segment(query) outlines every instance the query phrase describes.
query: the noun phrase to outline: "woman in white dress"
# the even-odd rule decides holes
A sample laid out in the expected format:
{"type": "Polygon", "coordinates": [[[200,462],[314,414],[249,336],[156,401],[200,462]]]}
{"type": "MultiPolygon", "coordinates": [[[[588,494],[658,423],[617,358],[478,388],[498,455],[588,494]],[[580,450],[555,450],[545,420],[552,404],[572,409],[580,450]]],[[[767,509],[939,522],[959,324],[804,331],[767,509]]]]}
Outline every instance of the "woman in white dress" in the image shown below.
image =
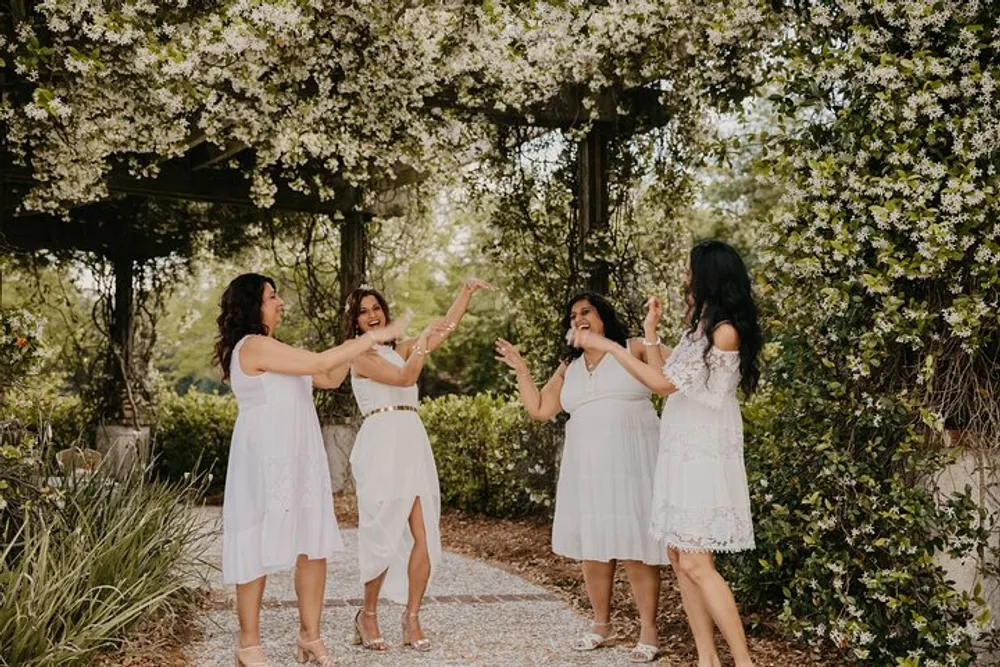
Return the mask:
{"type": "Polygon", "coordinates": [[[237,667],[261,667],[268,664],[260,646],[259,616],[267,574],[294,568],[301,628],[296,641],[296,658],[329,667],[335,664],[320,638],[320,620],[324,599],[326,557],[343,547],[335,517],[328,468],[320,427],[312,399],[312,387],[336,386],[341,381],[328,376],[377,344],[393,340],[404,331],[405,321],[319,353],[287,346],[273,338],[284,308],[272,278],[252,273],[239,276],[230,283],[222,297],[214,359],[231,385],[239,407],[230,448],[223,513],[223,582],[235,585],[240,632],[235,658],[237,667]]]}
{"type": "MultiPolygon", "coordinates": [[[[547,421],[563,410],[569,413],[557,487],[552,541],[555,553],[582,561],[583,574],[594,617],[592,630],[578,639],[573,648],[583,651],[614,645],[618,639],[611,624],[611,598],[616,561],[623,561],[640,615],[641,635],[629,658],[634,662],[653,662],[658,652],[656,615],[660,588],[660,566],[668,562],[664,551],[648,533],[659,425],[649,390],[629,374],[611,353],[571,348],[568,362],[563,362],[540,391],[536,386],[521,355],[507,340],[497,340],[498,357],[517,373],[519,395],[530,417],[547,421]]],[[[571,298],[566,307],[564,330],[589,331],[606,337],[617,350],[641,364],[645,363],[647,347],[632,339],[611,304],[601,296],[587,291],[571,298]]]]}
{"type": "MultiPolygon", "coordinates": [[[[620,353],[612,342],[595,335],[577,334],[574,343],[587,350],[612,352],[635,377],[661,395],[669,396],[663,411],[650,533],[665,545],[678,579],[685,609],[697,648],[700,667],[720,667],[714,640],[714,627],[718,627],[728,644],[736,667],[752,667],[743,627],[732,592],[715,567],[712,553],[751,550],[755,545],[743,454],[743,431],[737,391],[741,387],[746,396],[756,390],[760,375],[758,360],[762,338],[748,272],[739,254],[729,245],[715,240],[699,242],[692,250],[685,278],[690,306],[685,322],[688,329],[664,364],[654,344],[645,364],[636,363],[632,357],[620,353]]],[[[645,343],[655,343],[663,306],[653,297],[645,323],[645,343]]]]}
{"type": "MultiPolygon", "coordinates": [[[[443,320],[432,325],[417,338],[404,340],[395,345],[382,346],[352,362],[352,386],[363,420],[350,459],[357,495],[359,522],[359,568],[364,591],[364,605],[355,618],[355,641],[368,649],[383,650],[388,647],[379,630],[377,615],[378,596],[383,589],[390,600],[406,605],[401,621],[404,644],[422,652],[432,648],[420,625],[418,614],[431,576],[440,564],[441,552],[439,528],[440,494],[437,472],[429,439],[417,412],[418,392],[416,384],[426,355],[440,345],[461,320],[475,291],[491,287],[480,280],[467,281],[443,320]]],[[[387,301],[375,290],[364,286],[350,294],[346,306],[344,338],[361,337],[381,330],[392,322],[387,301]]]]}

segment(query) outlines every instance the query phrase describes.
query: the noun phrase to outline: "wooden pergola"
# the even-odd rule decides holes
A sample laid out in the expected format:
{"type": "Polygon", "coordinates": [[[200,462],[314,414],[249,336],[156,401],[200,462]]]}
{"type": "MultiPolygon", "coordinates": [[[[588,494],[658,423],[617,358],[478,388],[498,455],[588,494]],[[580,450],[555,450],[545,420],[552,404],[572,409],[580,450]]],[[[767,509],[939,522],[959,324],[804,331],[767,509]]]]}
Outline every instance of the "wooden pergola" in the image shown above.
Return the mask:
{"type": "MultiPolygon", "coordinates": [[[[98,254],[114,264],[115,288],[112,343],[127,355],[131,349],[134,269],[137,262],[163,256],[170,251],[168,240],[146,234],[135,225],[136,202],[147,200],[181,200],[219,204],[246,211],[248,221],[283,210],[335,216],[342,219],[340,257],[341,266],[340,301],[365,280],[367,257],[366,223],[376,212],[362,209],[363,192],[345,181],[336,189],[335,199],[327,200],[297,191],[279,181],[273,208],[262,212],[252,201],[244,166],[252,164],[254,148],[232,139],[219,146],[201,135],[189,138],[184,155],[161,162],[156,178],[142,179],[131,175],[124,167],[113,169],[105,180],[112,199],[71,209],[66,217],[22,211],[21,205],[26,191],[36,182],[29,168],[16,164],[4,145],[0,145],[0,246],[28,251],[51,250],[81,250],[98,254]]],[[[493,109],[462,107],[455,95],[443,94],[427,101],[427,106],[448,108],[459,114],[507,126],[529,126],[544,129],[567,130],[589,122],[589,131],[578,147],[577,233],[581,249],[592,234],[608,227],[607,143],[612,139],[664,125],[670,114],[661,102],[660,88],[655,82],[647,86],[603,94],[589,107],[584,104],[587,91],[581,86],[569,86],[548,101],[516,112],[499,112],[493,109]]],[[[0,72],[0,89],[4,95],[14,95],[25,86],[8,63],[0,72]]],[[[422,176],[411,170],[401,170],[394,181],[379,186],[383,193],[416,182],[422,176]]],[[[589,280],[591,289],[607,291],[611,266],[599,264],[589,280]]],[[[27,2],[14,2],[24,14],[27,2]]]]}

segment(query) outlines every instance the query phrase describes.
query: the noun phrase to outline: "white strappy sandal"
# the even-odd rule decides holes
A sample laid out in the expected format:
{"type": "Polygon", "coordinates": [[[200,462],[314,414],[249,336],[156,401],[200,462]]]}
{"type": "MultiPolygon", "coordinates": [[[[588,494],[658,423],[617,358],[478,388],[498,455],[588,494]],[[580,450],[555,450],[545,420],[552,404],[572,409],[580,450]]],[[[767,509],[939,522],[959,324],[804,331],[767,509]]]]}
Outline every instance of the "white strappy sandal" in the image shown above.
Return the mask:
{"type": "MultiPolygon", "coordinates": [[[[580,651],[590,651],[605,647],[612,647],[616,645],[619,638],[617,634],[613,633],[607,637],[594,632],[589,632],[580,636],[573,645],[573,650],[580,651]]],[[[611,627],[611,623],[593,623],[592,625],[596,627],[611,627]]]]}
{"type": "Polygon", "coordinates": [[[637,643],[631,650],[629,658],[630,662],[635,663],[649,663],[655,661],[659,653],[659,648],[653,645],[641,643],[637,643]]]}
{"type": "Polygon", "coordinates": [[[426,652],[431,650],[432,646],[430,640],[426,638],[412,640],[408,620],[410,618],[416,619],[419,614],[409,612],[405,609],[401,620],[403,644],[404,646],[409,645],[415,650],[421,652],[426,652]]]}

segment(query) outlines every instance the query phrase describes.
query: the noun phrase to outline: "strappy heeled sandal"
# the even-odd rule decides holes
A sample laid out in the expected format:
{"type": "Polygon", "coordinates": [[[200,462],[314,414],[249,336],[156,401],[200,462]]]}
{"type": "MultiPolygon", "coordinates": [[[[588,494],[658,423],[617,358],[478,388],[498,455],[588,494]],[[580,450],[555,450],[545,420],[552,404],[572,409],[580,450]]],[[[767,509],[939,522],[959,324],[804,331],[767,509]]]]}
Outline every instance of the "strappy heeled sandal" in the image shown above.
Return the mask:
{"type": "Polygon", "coordinates": [[[426,652],[432,649],[430,640],[426,638],[418,639],[411,639],[409,627],[408,618],[417,618],[418,614],[404,611],[401,621],[402,628],[403,646],[409,645],[415,650],[422,652],[426,652]]]}
{"type": "Polygon", "coordinates": [[[362,612],[367,616],[377,616],[376,612],[369,612],[363,609],[359,609],[354,620],[355,629],[354,640],[354,644],[359,645],[366,649],[378,651],[383,651],[388,649],[388,645],[382,636],[369,640],[365,638],[361,630],[360,619],[362,612]]]}
{"type": "MultiPolygon", "coordinates": [[[[594,632],[582,634],[573,645],[573,649],[577,651],[590,651],[605,647],[612,647],[616,645],[619,638],[616,632],[606,637],[594,632]]],[[[596,627],[611,627],[611,622],[607,623],[593,623],[592,625],[596,627]]]]}
{"type": "Polygon", "coordinates": [[[336,662],[333,656],[329,654],[321,639],[306,642],[300,637],[296,637],[296,646],[295,657],[297,662],[301,664],[308,663],[320,665],[320,667],[336,667],[336,662]]]}
{"type": "Polygon", "coordinates": [[[637,643],[632,649],[629,656],[630,663],[649,663],[655,660],[659,654],[659,648],[653,645],[641,643],[637,643]]]}
{"type": "Polygon", "coordinates": [[[263,653],[260,645],[241,648],[237,648],[235,652],[235,667],[271,667],[263,653]]]}

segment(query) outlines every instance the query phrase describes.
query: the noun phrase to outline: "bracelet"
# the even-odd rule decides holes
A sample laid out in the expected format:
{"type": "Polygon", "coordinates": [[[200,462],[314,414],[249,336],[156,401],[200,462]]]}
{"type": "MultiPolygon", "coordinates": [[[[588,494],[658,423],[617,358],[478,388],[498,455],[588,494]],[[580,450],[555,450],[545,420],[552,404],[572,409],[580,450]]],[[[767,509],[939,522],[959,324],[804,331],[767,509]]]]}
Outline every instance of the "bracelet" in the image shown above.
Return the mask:
{"type": "Polygon", "coordinates": [[[661,344],[661,340],[658,335],[655,340],[651,342],[646,340],[644,336],[642,340],[641,339],[642,344],[647,347],[659,346],[661,344]]]}
{"type": "Polygon", "coordinates": [[[413,353],[420,356],[424,356],[428,354],[429,350],[421,348],[419,345],[414,345],[413,353]]]}

